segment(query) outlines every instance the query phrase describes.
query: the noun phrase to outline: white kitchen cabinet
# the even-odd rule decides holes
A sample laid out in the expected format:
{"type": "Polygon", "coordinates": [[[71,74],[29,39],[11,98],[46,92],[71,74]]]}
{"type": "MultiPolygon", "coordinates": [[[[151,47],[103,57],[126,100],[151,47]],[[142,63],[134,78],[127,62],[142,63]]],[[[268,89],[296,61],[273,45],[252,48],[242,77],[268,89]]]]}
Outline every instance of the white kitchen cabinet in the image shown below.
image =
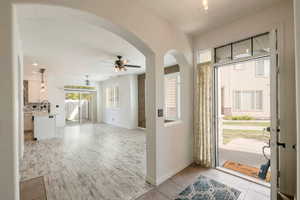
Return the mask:
{"type": "Polygon", "coordinates": [[[31,103],[35,103],[40,102],[40,91],[41,85],[40,81],[34,80],[29,80],[28,83],[28,102],[31,103]]]}
{"type": "Polygon", "coordinates": [[[41,81],[37,80],[29,80],[28,83],[28,93],[27,91],[28,99],[28,103],[36,103],[40,102],[44,100],[48,100],[48,92],[47,88],[44,92],[41,93],[41,81]]]}
{"type": "Polygon", "coordinates": [[[30,113],[25,113],[24,116],[24,131],[33,131],[33,127],[32,114],[30,113]]]}
{"type": "Polygon", "coordinates": [[[34,137],[38,139],[36,140],[50,139],[55,137],[56,123],[56,117],[55,115],[41,114],[37,114],[35,115],[34,116],[34,137]]]}

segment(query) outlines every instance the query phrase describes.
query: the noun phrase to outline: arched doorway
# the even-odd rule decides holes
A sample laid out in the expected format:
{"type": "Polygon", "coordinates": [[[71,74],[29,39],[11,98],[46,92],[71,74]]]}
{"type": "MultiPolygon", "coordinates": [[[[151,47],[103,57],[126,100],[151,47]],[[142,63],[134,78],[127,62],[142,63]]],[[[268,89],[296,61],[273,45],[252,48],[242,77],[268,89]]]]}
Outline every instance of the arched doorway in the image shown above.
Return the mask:
{"type": "MultiPolygon", "coordinates": [[[[109,21],[95,15],[77,8],[71,8],[63,5],[64,9],[70,9],[73,15],[86,23],[104,28],[113,33],[121,37],[128,42],[138,49],[139,51],[143,53],[146,59],[146,66],[152,66],[148,68],[155,67],[154,53],[148,45],[147,45],[140,39],[134,34],[118,25],[114,25],[114,24],[109,22],[109,21]]],[[[147,178],[149,182],[156,179],[150,177],[155,177],[155,162],[155,153],[153,157],[148,155],[155,152],[155,143],[151,142],[153,139],[150,138],[154,136],[152,131],[156,129],[151,127],[151,122],[149,128],[146,130],[147,132],[146,147],[147,145],[147,178]]],[[[146,73],[149,74],[149,77],[153,76],[151,69],[145,68],[147,69],[146,73]]],[[[148,99],[147,105],[151,106],[151,104],[155,104],[155,102],[148,99]]],[[[148,119],[154,118],[155,114],[150,113],[146,115],[149,115],[148,119]]],[[[149,79],[148,85],[153,85],[152,81],[155,79],[149,79]]],[[[32,3],[31,6],[41,5],[32,3]]],[[[61,7],[57,5],[51,5],[49,6],[61,7]]],[[[19,5],[17,1],[14,5],[15,6],[19,5]]],[[[152,108],[147,108],[148,112],[152,108]]],[[[14,40],[17,40],[16,34],[14,40]]],[[[147,87],[146,91],[150,92],[147,87]]],[[[146,96],[151,96],[150,94],[146,96]]],[[[18,54],[18,52],[15,53],[18,54]]],[[[154,184],[156,183],[152,182],[154,184]]]]}

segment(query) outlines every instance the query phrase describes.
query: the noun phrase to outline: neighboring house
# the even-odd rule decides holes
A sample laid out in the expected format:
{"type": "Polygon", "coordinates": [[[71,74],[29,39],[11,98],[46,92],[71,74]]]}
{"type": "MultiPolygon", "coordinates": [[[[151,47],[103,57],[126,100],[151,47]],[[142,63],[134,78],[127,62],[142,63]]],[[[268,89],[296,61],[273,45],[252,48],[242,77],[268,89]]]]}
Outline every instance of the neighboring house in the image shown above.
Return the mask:
{"type": "Polygon", "coordinates": [[[221,105],[221,114],[225,116],[237,116],[246,115],[251,116],[258,119],[269,119],[270,117],[270,59],[268,58],[261,59],[227,66],[219,68],[220,80],[220,86],[219,90],[221,98],[220,99],[219,105],[221,105]]]}

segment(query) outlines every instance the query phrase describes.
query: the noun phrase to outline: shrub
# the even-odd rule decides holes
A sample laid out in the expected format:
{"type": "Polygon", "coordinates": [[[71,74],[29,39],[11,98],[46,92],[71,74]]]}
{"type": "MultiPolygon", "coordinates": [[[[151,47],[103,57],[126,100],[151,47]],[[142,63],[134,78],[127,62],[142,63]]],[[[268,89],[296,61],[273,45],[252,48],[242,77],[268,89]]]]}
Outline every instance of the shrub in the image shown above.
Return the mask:
{"type": "Polygon", "coordinates": [[[242,116],[224,116],[224,118],[222,119],[229,120],[253,120],[256,118],[249,116],[246,115],[242,116]]]}

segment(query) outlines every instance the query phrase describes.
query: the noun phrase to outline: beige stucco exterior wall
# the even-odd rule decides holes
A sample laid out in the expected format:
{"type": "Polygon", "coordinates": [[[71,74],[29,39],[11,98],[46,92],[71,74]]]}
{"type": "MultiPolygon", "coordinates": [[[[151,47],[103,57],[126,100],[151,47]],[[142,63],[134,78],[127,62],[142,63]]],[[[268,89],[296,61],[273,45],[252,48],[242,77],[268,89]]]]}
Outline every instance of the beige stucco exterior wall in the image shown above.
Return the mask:
{"type": "Polygon", "coordinates": [[[224,88],[224,110],[230,111],[232,116],[237,116],[246,115],[254,117],[260,119],[270,119],[270,77],[268,76],[263,77],[256,76],[255,61],[245,62],[241,63],[241,69],[236,69],[233,65],[229,65],[224,67],[220,67],[219,71],[220,81],[220,88],[218,89],[224,88]],[[262,91],[262,110],[239,110],[235,109],[234,105],[235,101],[234,92],[236,91],[262,91]]]}

